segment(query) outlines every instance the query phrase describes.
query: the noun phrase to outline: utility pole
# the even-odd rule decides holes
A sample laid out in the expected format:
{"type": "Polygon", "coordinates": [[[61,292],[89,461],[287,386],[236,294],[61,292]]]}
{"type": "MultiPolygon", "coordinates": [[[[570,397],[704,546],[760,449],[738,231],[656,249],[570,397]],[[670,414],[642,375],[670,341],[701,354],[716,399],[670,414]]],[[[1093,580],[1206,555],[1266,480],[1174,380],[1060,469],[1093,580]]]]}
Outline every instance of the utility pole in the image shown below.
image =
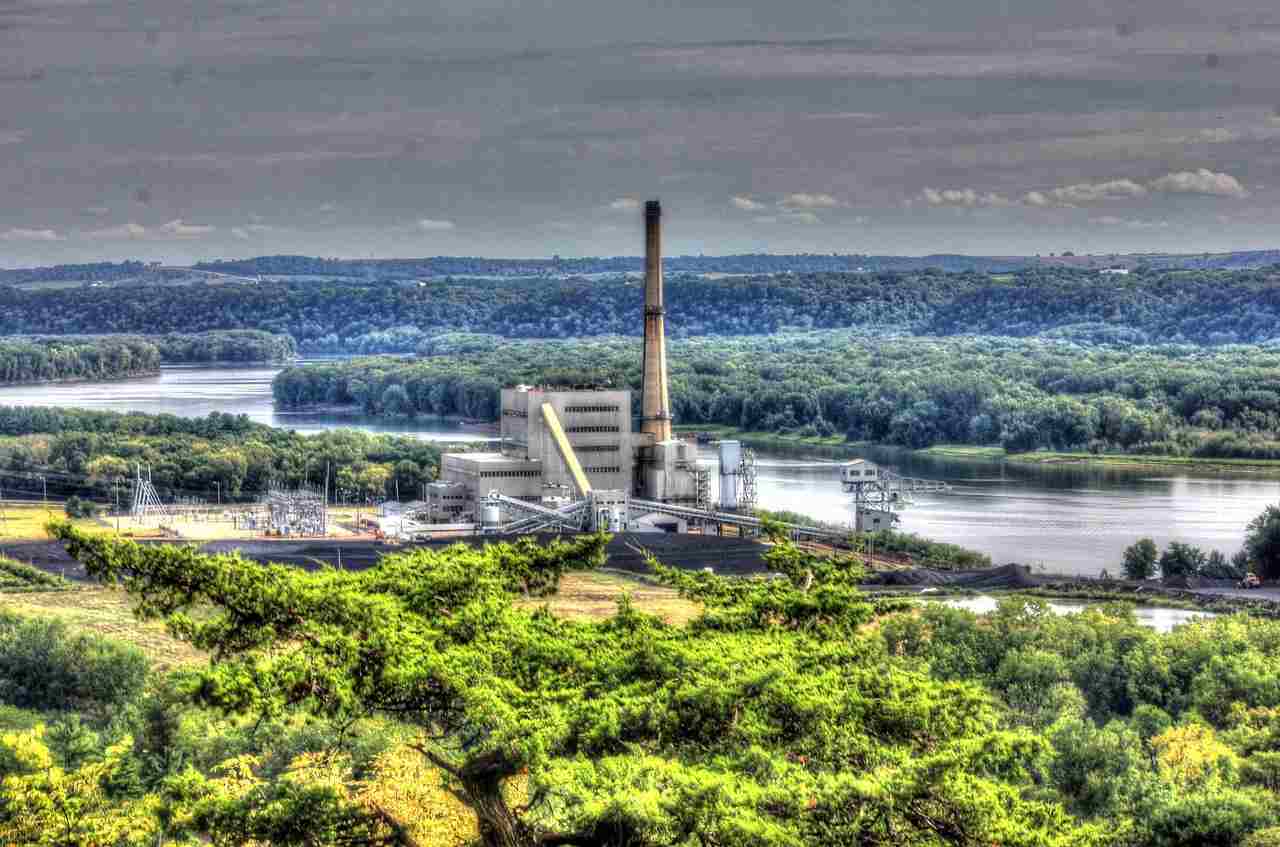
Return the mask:
{"type": "Polygon", "coordinates": [[[45,474],[39,474],[42,484],[42,500],[45,510],[48,511],[47,490],[47,480],[45,474]]]}
{"type": "Polygon", "coordinates": [[[215,485],[217,493],[217,504],[219,508],[221,504],[220,487],[220,481],[215,481],[215,485]]]}

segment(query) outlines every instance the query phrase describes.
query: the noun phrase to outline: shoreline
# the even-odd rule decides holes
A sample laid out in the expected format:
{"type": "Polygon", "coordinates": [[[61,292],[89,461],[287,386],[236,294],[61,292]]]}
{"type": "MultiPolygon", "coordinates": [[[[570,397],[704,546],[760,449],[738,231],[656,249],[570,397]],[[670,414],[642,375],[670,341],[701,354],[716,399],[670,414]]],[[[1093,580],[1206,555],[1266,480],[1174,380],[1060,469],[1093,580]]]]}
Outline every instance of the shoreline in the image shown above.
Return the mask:
{"type": "Polygon", "coordinates": [[[93,384],[112,382],[118,382],[131,379],[160,376],[163,372],[158,368],[154,370],[137,371],[115,376],[98,378],[78,377],[43,379],[15,382],[0,382],[0,388],[13,387],[25,387],[45,385],[60,385],[93,384]]]}
{"type": "Polygon", "coordinates": [[[463,431],[496,435],[500,432],[498,421],[481,421],[456,415],[371,415],[355,404],[308,404],[300,406],[284,406],[273,400],[277,413],[285,416],[293,414],[308,415],[317,414],[350,417],[366,417],[389,421],[442,421],[458,424],[463,431]]]}
{"type": "Polygon", "coordinates": [[[787,449],[804,448],[839,455],[843,453],[851,455],[860,449],[873,448],[896,449],[924,456],[971,461],[1003,462],[1045,465],[1070,465],[1130,468],[1180,468],[1280,475],[1280,460],[1194,457],[1145,454],[1093,454],[1081,452],[1036,451],[1010,454],[1000,447],[972,445],[940,445],[914,450],[896,445],[864,441],[846,441],[838,436],[822,437],[806,437],[740,430],[732,427],[713,425],[681,425],[674,428],[681,434],[705,434],[719,438],[732,438],[740,440],[747,446],[774,447],[787,449]]]}

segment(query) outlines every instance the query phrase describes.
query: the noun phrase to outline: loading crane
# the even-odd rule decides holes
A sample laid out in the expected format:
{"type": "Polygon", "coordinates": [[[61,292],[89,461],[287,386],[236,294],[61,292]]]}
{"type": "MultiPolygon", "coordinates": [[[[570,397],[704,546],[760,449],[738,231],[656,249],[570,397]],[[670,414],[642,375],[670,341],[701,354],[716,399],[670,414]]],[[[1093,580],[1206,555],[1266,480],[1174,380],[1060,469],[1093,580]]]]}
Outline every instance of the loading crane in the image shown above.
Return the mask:
{"type": "Polygon", "coordinates": [[[864,459],[856,459],[844,464],[841,469],[841,481],[845,492],[853,495],[853,528],[857,532],[891,529],[898,519],[896,510],[911,503],[911,493],[945,493],[951,491],[951,485],[941,481],[901,476],[864,459]]]}

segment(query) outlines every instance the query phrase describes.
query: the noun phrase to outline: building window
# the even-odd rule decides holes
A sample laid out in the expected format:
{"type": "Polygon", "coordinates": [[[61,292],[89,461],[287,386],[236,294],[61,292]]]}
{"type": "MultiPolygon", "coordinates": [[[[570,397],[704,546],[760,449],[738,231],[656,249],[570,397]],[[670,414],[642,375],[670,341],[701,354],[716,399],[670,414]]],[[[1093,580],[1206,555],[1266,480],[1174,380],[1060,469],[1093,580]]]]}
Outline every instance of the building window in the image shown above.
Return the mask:
{"type": "Polygon", "coordinates": [[[585,445],[575,446],[575,451],[579,453],[590,453],[619,452],[622,446],[618,444],[608,444],[606,445],[585,445]]]}
{"type": "Polygon", "coordinates": [[[507,409],[505,407],[502,411],[503,416],[507,417],[526,418],[528,417],[527,412],[514,409],[507,409]]]}
{"type": "Polygon", "coordinates": [[[569,427],[564,430],[568,433],[573,433],[577,434],[588,433],[618,433],[621,429],[616,426],[579,426],[569,427]]]}
{"type": "Polygon", "coordinates": [[[616,413],[620,411],[620,407],[616,405],[611,405],[585,406],[565,406],[565,414],[592,413],[616,413]]]}

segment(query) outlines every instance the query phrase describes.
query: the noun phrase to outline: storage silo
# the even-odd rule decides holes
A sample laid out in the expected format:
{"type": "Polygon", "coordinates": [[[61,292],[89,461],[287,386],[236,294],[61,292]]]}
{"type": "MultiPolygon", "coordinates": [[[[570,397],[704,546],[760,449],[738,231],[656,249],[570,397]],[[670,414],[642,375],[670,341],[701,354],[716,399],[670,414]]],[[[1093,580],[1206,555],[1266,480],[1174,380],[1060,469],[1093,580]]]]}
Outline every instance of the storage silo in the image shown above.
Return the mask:
{"type": "Polygon", "coordinates": [[[719,504],[721,509],[727,511],[736,510],[738,506],[738,479],[742,456],[741,442],[734,440],[723,440],[718,442],[719,472],[719,504]]]}

